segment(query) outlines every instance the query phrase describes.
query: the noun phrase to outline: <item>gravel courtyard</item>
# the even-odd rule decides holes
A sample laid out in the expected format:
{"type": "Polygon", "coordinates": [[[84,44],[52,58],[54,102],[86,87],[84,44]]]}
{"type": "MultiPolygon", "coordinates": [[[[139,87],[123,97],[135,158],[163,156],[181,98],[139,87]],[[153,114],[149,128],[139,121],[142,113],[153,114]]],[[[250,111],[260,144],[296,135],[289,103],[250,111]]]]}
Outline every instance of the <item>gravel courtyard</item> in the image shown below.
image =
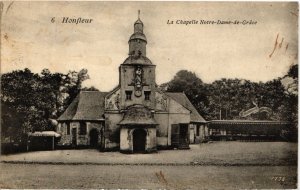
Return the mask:
{"type": "Polygon", "coordinates": [[[29,188],[29,189],[36,188],[40,189],[45,188],[66,189],[73,188],[79,189],[88,188],[106,188],[151,189],[157,189],[161,188],[172,189],[265,189],[287,189],[296,188],[297,170],[297,166],[231,166],[227,167],[221,166],[140,166],[116,165],[112,166],[102,165],[70,165],[14,164],[8,164],[0,163],[1,170],[0,183],[0,188],[14,188],[18,189],[29,188]],[[284,177],[284,181],[275,180],[276,177],[284,177]]]}
{"type": "Polygon", "coordinates": [[[124,154],[117,152],[100,152],[94,149],[72,150],[62,150],[46,151],[30,152],[8,155],[1,155],[1,162],[24,162],[45,163],[94,164],[165,164],[188,164],[211,165],[272,165],[276,166],[281,165],[297,165],[297,143],[277,142],[214,142],[212,143],[190,145],[190,150],[161,150],[153,154],[124,154]]]}
{"type": "Polygon", "coordinates": [[[122,154],[118,152],[100,152],[96,150],[89,149],[81,150],[61,150],[32,152],[9,155],[2,155],[0,166],[1,171],[0,182],[0,188],[123,188],[136,189],[145,188],[156,189],[160,188],[175,189],[246,189],[261,188],[285,189],[296,188],[297,178],[297,143],[277,142],[215,142],[207,144],[191,145],[191,150],[166,150],[153,154],[122,154]]]}

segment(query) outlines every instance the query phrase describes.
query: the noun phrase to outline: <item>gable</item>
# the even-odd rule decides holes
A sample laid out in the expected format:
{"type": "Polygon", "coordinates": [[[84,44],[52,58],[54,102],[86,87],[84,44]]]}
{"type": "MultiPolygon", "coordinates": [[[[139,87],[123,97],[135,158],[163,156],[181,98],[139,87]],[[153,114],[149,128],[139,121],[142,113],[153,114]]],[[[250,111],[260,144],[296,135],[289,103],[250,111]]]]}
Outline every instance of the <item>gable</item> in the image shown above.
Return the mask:
{"type": "Polygon", "coordinates": [[[155,94],[155,110],[158,111],[168,111],[169,105],[168,107],[169,103],[169,99],[168,101],[169,98],[164,94],[162,92],[156,91],[155,94]]]}
{"type": "Polygon", "coordinates": [[[178,102],[172,98],[169,98],[169,103],[170,101],[169,106],[170,104],[169,108],[169,112],[172,113],[179,113],[190,114],[191,112],[191,111],[178,102]]]}
{"type": "Polygon", "coordinates": [[[121,99],[120,94],[120,87],[118,86],[108,94],[107,95],[105,98],[105,110],[119,110],[120,108],[121,99]]]}
{"type": "Polygon", "coordinates": [[[72,102],[67,108],[64,112],[57,120],[72,120],[74,116],[76,113],[78,105],[79,99],[79,95],[77,95],[75,99],[72,102]]]}
{"type": "Polygon", "coordinates": [[[165,93],[177,102],[182,105],[186,108],[191,111],[191,122],[206,122],[204,118],[201,116],[193,105],[184,93],[165,93]]]}
{"type": "Polygon", "coordinates": [[[161,92],[160,90],[156,89],[155,96],[156,105],[155,109],[156,111],[160,111],[172,113],[180,113],[189,114],[190,112],[190,110],[186,107],[178,102],[166,93],[161,92]]]}

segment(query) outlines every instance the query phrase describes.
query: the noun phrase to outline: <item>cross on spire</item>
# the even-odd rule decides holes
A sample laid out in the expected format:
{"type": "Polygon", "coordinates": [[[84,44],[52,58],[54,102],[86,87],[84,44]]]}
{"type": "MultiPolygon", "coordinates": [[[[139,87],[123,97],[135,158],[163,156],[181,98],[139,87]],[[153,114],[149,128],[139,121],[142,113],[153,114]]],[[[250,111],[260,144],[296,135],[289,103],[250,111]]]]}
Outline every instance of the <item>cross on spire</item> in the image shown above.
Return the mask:
{"type": "Polygon", "coordinates": [[[140,19],[140,10],[138,10],[138,19],[140,19]]]}

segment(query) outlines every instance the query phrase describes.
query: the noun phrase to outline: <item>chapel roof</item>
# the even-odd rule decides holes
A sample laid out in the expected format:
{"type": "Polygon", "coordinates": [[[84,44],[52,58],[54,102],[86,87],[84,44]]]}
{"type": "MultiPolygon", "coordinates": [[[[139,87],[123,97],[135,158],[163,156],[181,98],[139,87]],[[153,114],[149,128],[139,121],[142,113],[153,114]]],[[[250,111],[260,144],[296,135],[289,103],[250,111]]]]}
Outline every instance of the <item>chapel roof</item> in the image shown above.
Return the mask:
{"type": "MultiPolygon", "coordinates": [[[[104,105],[105,101],[105,97],[108,93],[107,92],[91,91],[81,91],[65,111],[58,119],[59,121],[74,120],[104,120],[103,115],[105,112],[105,107],[104,105]]],[[[128,107],[123,120],[119,124],[125,125],[128,124],[157,124],[155,120],[152,117],[149,110],[145,107],[141,105],[136,105],[128,107]],[[140,113],[138,114],[132,114],[134,113],[140,113]]],[[[196,109],[189,100],[184,93],[173,93],[167,92],[169,93],[164,93],[186,108],[191,111],[191,122],[206,122],[204,118],[200,115],[196,109]]]]}
{"type": "Polygon", "coordinates": [[[147,38],[146,38],[145,34],[144,34],[140,32],[135,32],[137,33],[133,33],[130,37],[129,41],[135,39],[139,39],[143,40],[147,42],[147,38]]]}
{"type": "Polygon", "coordinates": [[[65,112],[57,119],[61,121],[66,120],[103,120],[104,108],[105,97],[107,93],[108,92],[91,91],[81,91],[65,111],[65,112]]]}
{"type": "Polygon", "coordinates": [[[152,65],[152,62],[147,57],[143,56],[136,56],[138,57],[133,56],[129,56],[122,64],[139,64],[148,65],[152,65]]]}
{"type": "Polygon", "coordinates": [[[172,92],[167,92],[165,94],[173,99],[180,104],[186,108],[191,111],[191,122],[200,122],[202,123],[207,121],[201,116],[193,105],[188,98],[184,93],[172,92]]]}
{"type": "Polygon", "coordinates": [[[152,114],[150,110],[144,106],[139,104],[134,104],[136,105],[129,106],[126,111],[123,118],[119,124],[120,125],[157,125],[157,123],[154,119],[152,114]]]}
{"type": "Polygon", "coordinates": [[[285,121],[280,121],[264,120],[239,120],[235,119],[237,120],[213,120],[209,121],[209,123],[214,124],[233,124],[231,125],[240,124],[273,124],[271,125],[278,124],[291,124],[291,122],[285,121]]]}

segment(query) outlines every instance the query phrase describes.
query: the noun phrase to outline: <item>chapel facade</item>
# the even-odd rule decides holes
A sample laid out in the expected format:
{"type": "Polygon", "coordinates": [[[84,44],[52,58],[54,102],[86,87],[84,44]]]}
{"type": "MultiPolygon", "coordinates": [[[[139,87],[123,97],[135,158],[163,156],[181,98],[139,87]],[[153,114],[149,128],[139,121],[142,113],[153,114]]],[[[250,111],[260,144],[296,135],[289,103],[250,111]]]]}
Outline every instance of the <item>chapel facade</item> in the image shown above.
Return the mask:
{"type": "Polygon", "coordinates": [[[164,93],[157,88],[155,77],[156,65],[147,57],[146,52],[147,39],[144,33],[144,24],[139,18],[134,24],[134,32],[130,37],[128,42],[129,46],[129,55],[119,67],[119,85],[109,92],[87,91],[81,91],[62,115],[58,119],[59,123],[56,131],[61,134],[61,138],[59,142],[59,146],[71,146],[75,147],[86,146],[90,146],[97,147],[102,150],[118,150],[125,153],[145,152],[146,153],[155,152],[160,148],[168,148],[173,147],[181,149],[189,148],[189,143],[194,141],[199,130],[204,130],[205,121],[191,103],[184,93],[164,93]]]}

